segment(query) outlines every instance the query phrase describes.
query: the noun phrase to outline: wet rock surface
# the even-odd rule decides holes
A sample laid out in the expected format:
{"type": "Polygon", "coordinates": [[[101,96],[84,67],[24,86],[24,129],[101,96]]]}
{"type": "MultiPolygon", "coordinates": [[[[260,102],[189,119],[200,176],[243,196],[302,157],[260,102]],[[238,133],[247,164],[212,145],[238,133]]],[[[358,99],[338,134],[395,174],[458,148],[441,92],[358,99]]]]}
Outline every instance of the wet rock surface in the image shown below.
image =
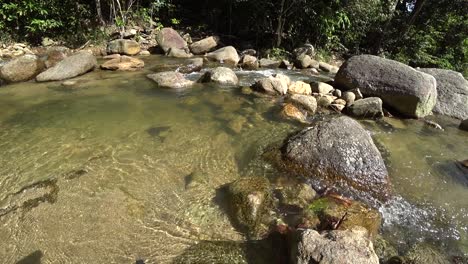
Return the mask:
{"type": "Polygon", "coordinates": [[[148,78],[154,81],[158,84],[158,86],[163,88],[178,89],[186,88],[191,87],[194,83],[194,82],[186,79],[183,74],[176,72],[162,72],[158,73],[152,74],[147,75],[148,78]]]}
{"type": "Polygon", "coordinates": [[[343,231],[341,230],[327,231],[320,234],[316,231],[311,229],[299,230],[296,236],[291,255],[291,263],[300,264],[321,263],[326,264],[353,264],[357,263],[364,264],[378,264],[379,260],[373,248],[372,242],[368,239],[366,230],[361,228],[355,228],[357,229],[343,231]]]}
{"type": "Polygon", "coordinates": [[[343,116],[326,121],[320,121],[313,126],[302,131],[288,139],[282,150],[284,160],[291,169],[297,173],[308,176],[317,186],[327,186],[331,188],[336,188],[342,192],[348,192],[369,201],[376,199],[384,202],[390,195],[389,179],[387,170],[381,155],[367,131],[356,121],[348,117],[343,116]]]}
{"type": "Polygon", "coordinates": [[[226,85],[236,85],[240,82],[235,72],[229,68],[225,67],[218,67],[213,69],[212,69],[203,74],[198,81],[199,82],[203,83],[210,82],[214,82],[226,85]]]}
{"type": "Polygon", "coordinates": [[[360,202],[347,199],[336,195],[333,195],[320,198],[314,201],[307,206],[305,210],[305,216],[301,225],[319,230],[349,230],[358,226],[363,227],[367,230],[370,237],[373,238],[377,235],[382,222],[382,218],[380,214],[377,210],[371,208],[360,202]]]}
{"type": "Polygon", "coordinates": [[[381,98],[383,102],[403,115],[417,118],[429,115],[436,104],[437,98],[436,81],[434,77],[416,70],[402,63],[370,55],[359,55],[351,58],[342,65],[335,78],[335,84],[343,89],[348,90],[359,88],[362,93],[366,96],[375,96],[381,98]]]}

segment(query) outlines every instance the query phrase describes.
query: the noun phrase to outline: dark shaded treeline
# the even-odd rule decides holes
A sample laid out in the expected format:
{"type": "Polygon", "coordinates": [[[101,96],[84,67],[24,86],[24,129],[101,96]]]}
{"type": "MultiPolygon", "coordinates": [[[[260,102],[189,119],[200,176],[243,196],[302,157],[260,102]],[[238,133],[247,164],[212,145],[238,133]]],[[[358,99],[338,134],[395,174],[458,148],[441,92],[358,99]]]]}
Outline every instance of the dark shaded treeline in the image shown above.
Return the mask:
{"type": "Polygon", "coordinates": [[[103,25],[115,25],[122,30],[127,26],[135,24],[150,24],[155,27],[168,26],[189,30],[193,35],[216,34],[221,36],[224,42],[235,45],[240,48],[275,49],[276,55],[283,50],[289,50],[305,43],[310,43],[325,52],[333,51],[348,55],[364,53],[379,54],[405,62],[414,66],[451,68],[467,73],[468,53],[468,1],[463,0],[269,0],[79,0],[4,0],[0,5],[0,28],[2,39],[11,38],[17,41],[26,40],[37,44],[43,36],[64,39],[70,42],[83,42],[91,38],[98,38],[100,33],[97,29],[103,25]]]}

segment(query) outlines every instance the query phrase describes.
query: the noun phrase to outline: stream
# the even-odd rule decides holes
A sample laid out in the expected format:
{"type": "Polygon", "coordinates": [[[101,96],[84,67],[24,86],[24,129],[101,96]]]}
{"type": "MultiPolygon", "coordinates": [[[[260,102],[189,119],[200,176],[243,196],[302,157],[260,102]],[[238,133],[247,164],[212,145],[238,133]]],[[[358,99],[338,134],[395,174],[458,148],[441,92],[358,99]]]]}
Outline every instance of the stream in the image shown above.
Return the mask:
{"type": "MultiPolygon", "coordinates": [[[[270,144],[283,141],[289,134],[301,129],[302,125],[282,120],[277,105],[270,99],[242,93],[240,88],[205,84],[183,91],[161,89],[145,76],[150,70],[178,60],[155,55],[145,58],[146,70],[134,72],[109,72],[98,70],[75,79],[78,83],[72,87],[65,87],[59,82],[43,83],[27,82],[0,87],[0,263],[140,263],[172,263],[191,248],[203,241],[243,242],[246,238],[231,225],[227,216],[215,201],[216,189],[241,177],[259,175],[274,177],[278,172],[259,156],[270,144]],[[202,184],[191,185],[188,180],[194,172],[203,175],[202,184]]],[[[444,127],[444,131],[434,129],[417,120],[404,120],[387,117],[378,121],[361,120],[362,124],[370,131],[386,162],[395,197],[379,209],[383,216],[382,235],[402,252],[419,241],[433,244],[448,254],[468,257],[468,172],[456,162],[468,158],[468,133],[457,129],[459,121],[443,117],[430,117],[444,127]]],[[[248,86],[258,79],[283,70],[237,71],[242,86],[248,86]]],[[[284,71],[294,80],[327,80],[329,76],[312,77],[300,72],[284,71]]],[[[200,73],[189,74],[189,79],[196,80],[200,73]]]]}

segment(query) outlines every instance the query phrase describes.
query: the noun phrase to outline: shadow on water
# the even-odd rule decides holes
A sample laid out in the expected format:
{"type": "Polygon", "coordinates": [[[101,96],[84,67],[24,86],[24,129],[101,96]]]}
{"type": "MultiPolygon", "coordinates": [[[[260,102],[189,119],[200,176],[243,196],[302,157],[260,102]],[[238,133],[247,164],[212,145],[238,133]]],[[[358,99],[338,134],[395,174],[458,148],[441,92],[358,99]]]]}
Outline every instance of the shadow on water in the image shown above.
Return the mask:
{"type": "Polygon", "coordinates": [[[176,258],[173,262],[174,264],[197,263],[238,263],[261,264],[284,264],[288,263],[288,255],[287,248],[285,244],[286,238],[282,235],[278,233],[274,233],[264,240],[242,242],[228,241],[201,241],[197,244],[190,247],[181,255],[176,258]]]}
{"type": "MultiPolygon", "coordinates": [[[[288,263],[288,256],[287,237],[277,232],[272,232],[265,238],[261,240],[233,241],[215,241],[203,240],[185,250],[181,255],[174,259],[173,264],[196,263],[238,263],[261,264],[279,264],[288,263]]],[[[217,189],[214,201],[229,218],[234,227],[241,232],[245,231],[240,227],[230,213],[226,190],[227,184],[217,189]]]]}
{"type": "Polygon", "coordinates": [[[456,182],[466,187],[468,187],[468,168],[464,167],[460,162],[454,161],[445,161],[447,162],[437,163],[435,166],[436,169],[442,176],[447,178],[448,180],[456,182]]]}
{"type": "Polygon", "coordinates": [[[42,251],[38,250],[35,251],[27,256],[16,262],[16,264],[41,264],[41,259],[43,256],[43,255],[42,251]]]}

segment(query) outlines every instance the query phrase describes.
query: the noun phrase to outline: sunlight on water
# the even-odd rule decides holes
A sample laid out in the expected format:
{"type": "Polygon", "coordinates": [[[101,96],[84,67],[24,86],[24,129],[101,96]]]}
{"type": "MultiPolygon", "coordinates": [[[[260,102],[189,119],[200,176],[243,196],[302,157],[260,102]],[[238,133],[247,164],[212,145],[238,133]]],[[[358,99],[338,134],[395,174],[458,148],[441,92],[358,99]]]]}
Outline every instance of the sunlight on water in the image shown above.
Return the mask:
{"type": "MultiPolygon", "coordinates": [[[[133,263],[140,258],[150,263],[168,263],[202,240],[221,241],[244,241],[243,236],[234,229],[224,213],[215,202],[216,189],[242,176],[251,175],[274,176],[276,170],[259,158],[263,149],[273,143],[282,141],[287,135],[301,127],[278,119],[271,100],[241,94],[238,88],[221,87],[209,84],[178,92],[160,89],[144,76],[146,72],[125,73],[96,71],[80,78],[75,87],[65,87],[58,83],[21,83],[0,88],[0,260],[4,263],[13,263],[35,252],[42,252],[42,263],[133,263]],[[188,183],[189,175],[195,172],[203,174],[199,184],[188,183]]],[[[384,234],[395,243],[405,243],[414,240],[439,240],[444,247],[455,246],[467,254],[467,186],[462,177],[452,177],[449,172],[459,173],[452,161],[468,158],[466,132],[459,132],[450,122],[445,132],[429,131],[417,121],[398,121],[401,127],[364,122],[384,150],[397,198],[380,209],[385,219],[384,234]]],[[[255,72],[237,71],[242,85],[249,85],[259,78],[273,74],[272,70],[255,72]]],[[[172,60],[153,56],[146,59],[148,69],[172,60]]],[[[293,80],[311,80],[306,76],[294,72],[293,80]]],[[[199,77],[197,72],[188,77],[192,79],[199,77]]]]}

